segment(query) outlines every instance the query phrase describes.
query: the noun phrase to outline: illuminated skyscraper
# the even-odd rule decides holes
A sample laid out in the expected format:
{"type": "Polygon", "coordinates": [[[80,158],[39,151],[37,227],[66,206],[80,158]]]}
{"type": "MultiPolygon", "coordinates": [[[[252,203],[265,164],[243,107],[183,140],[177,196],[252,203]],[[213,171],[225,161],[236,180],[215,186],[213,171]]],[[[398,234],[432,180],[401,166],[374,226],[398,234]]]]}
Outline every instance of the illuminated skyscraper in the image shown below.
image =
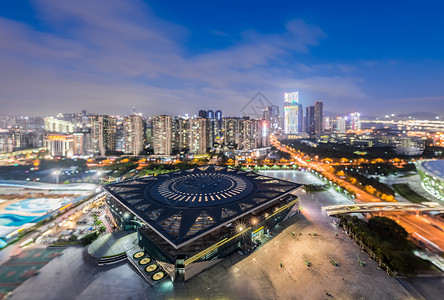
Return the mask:
{"type": "Polygon", "coordinates": [[[145,144],[145,121],[142,116],[138,115],[131,115],[125,117],[123,123],[124,135],[124,150],[125,154],[129,154],[138,155],[144,150],[145,144]]]}
{"type": "Polygon", "coordinates": [[[239,125],[240,119],[238,118],[224,118],[223,121],[223,136],[224,142],[227,147],[231,149],[236,149],[238,148],[239,140],[239,125]]]}
{"type": "MultiPolygon", "coordinates": [[[[255,119],[245,119],[243,120],[239,120],[239,142],[238,149],[252,150],[259,147],[260,143],[260,121],[255,119]]],[[[263,121],[266,122],[268,121],[263,121]]]]}
{"type": "Polygon", "coordinates": [[[361,130],[360,113],[356,112],[350,114],[350,126],[351,130],[356,131],[357,131],[361,130]]]}
{"type": "Polygon", "coordinates": [[[208,120],[204,118],[195,118],[189,120],[190,127],[189,136],[189,145],[191,154],[205,154],[209,146],[208,141],[207,124],[208,120]]]}
{"type": "Polygon", "coordinates": [[[96,115],[90,117],[91,127],[91,131],[92,149],[94,154],[98,154],[102,156],[105,156],[107,152],[115,151],[116,143],[116,123],[117,119],[115,117],[104,115],[96,115]]]}
{"type": "Polygon", "coordinates": [[[222,111],[220,110],[216,110],[215,114],[215,118],[219,121],[222,121],[222,111]]]}
{"type": "Polygon", "coordinates": [[[331,124],[332,126],[332,121],[331,117],[328,117],[328,116],[324,118],[324,131],[331,131],[332,127],[331,124]]]}
{"type": "Polygon", "coordinates": [[[339,133],[345,133],[346,131],[346,123],[347,119],[342,117],[338,117],[336,120],[336,128],[339,133]]]}
{"type": "Polygon", "coordinates": [[[157,116],[153,118],[153,146],[155,154],[164,155],[170,155],[172,152],[172,116],[160,115],[162,116],[157,116]]]}
{"type": "Polygon", "coordinates": [[[284,111],[284,130],[286,134],[296,134],[299,132],[298,123],[299,125],[298,118],[298,108],[299,110],[298,101],[298,92],[294,92],[290,93],[285,93],[284,96],[285,100],[284,111]]]}
{"type": "Polygon", "coordinates": [[[264,119],[271,122],[269,122],[272,129],[277,129],[280,127],[279,120],[279,107],[275,105],[270,105],[272,106],[267,106],[263,111],[263,119],[264,119]]]}

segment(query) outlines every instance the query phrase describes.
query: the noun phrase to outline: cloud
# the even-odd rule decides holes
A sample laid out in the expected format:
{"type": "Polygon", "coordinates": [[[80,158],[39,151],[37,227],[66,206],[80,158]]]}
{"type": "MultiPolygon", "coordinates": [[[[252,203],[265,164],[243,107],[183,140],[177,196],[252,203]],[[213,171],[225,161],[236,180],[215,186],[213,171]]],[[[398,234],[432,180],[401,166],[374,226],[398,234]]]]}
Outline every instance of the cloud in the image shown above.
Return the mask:
{"type": "Polygon", "coordinates": [[[289,89],[293,90],[302,89],[317,95],[332,97],[360,98],[366,97],[353,77],[331,76],[318,75],[318,68],[302,63],[298,57],[307,55],[312,47],[316,47],[326,35],[320,28],[300,20],[292,20],[286,24],[284,32],[277,34],[263,34],[253,31],[243,32],[241,40],[225,48],[197,54],[190,53],[184,46],[186,40],[192,33],[187,28],[156,17],[148,6],[141,1],[135,0],[120,1],[116,0],[100,1],[79,0],[68,1],[34,0],[37,15],[44,26],[37,27],[4,18],[0,18],[0,99],[3,112],[12,113],[48,114],[58,111],[77,111],[81,109],[104,113],[123,113],[127,107],[135,106],[148,115],[163,113],[194,113],[199,108],[223,109],[229,114],[236,114],[250,95],[262,90],[276,97],[276,102],[283,101],[278,95],[289,89]]]}

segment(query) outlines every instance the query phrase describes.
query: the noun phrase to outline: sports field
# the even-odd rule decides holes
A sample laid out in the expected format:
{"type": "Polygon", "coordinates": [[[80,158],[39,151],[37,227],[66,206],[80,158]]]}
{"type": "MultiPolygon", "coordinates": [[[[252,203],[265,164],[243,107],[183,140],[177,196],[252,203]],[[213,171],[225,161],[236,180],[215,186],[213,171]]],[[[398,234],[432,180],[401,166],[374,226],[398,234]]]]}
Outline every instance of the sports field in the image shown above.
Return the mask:
{"type": "Polygon", "coordinates": [[[42,267],[55,257],[61,254],[62,249],[33,249],[31,250],[25,250],[13,257],[2,265],[0,267],[0,299],[3,299],[7,293],[12,291],[30,277],[35,276],[42,267]]]}

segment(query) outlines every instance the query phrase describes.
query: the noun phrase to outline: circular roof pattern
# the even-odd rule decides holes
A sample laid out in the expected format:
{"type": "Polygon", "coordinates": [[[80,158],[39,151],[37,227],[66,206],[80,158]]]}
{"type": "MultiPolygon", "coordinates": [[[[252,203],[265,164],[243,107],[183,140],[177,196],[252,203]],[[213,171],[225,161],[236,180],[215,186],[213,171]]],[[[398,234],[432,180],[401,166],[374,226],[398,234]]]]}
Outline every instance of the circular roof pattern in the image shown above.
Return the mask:
{"type": "Polygon", "coordinates": [[[193,207],[204,207],[222,205],[233,202],[245,197],[253,191],[255,184],[250,179],[234,174],[212,173],[201,173],[187,174],[175,177],[158,183],[146,190],[153,199],[158,201],[163,204],[167,204],[192,208],[193,207]]]}
{"type": "Polygon", "coordinates": [[[220,166],[210,165],[154,176],[144,177],[103,186],[105,190],[157,233],[175,247],[179,247],[196,237],[205,235],[205,233],[222,224],[233,220],[292,191],[300,186],[299,184],[245,171],[220,166]]]}

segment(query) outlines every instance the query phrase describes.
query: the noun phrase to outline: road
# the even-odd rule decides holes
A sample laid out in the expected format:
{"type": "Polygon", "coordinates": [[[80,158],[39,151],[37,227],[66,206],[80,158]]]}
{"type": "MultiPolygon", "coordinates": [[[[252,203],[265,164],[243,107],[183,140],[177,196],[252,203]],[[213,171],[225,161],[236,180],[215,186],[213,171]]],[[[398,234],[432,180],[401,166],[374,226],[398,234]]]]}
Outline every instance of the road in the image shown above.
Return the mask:
{"type": "MultiPolygon", "coordinates": [[[[411,238],[417,242],[426,243],[438,252],[444,252],[444,224],[440,219],[427,215],[418,215],[406,212],[390,213],[384,213],[384,216],[389,217],[397,221],[409,233],[411,238]],[[418,235],[423,237],[430,241],[436,245],[432,245],[418,235]]],[[[355,186],[341,178],[327,171],[326,166],[313,160],[307,161],[300,158],[295,150],[289,147],[282,145],[277,139],[273,138],[271,140],[272,145],[284,152],[291,154],[293,158],[297,160],[299,165],[303,167],[315,170],[331,181],[348,190],[353,191],[356,195],[355,201],[359,203],[372,202],[380,202],[380,199],[355,186]]],[[[382,213],[378,213],[378,215],[382,215],[382,213]]]]}
{"type": "Polygon", "coordinates": [[[55,219],[40,227],[34,231],[24,236],[19,240],[8,246],[0,251],[0,265],[7,261],[12,256],[20,254],[23,249],[20,245],[20,243],[32,237],[34,238],[37,237],[48,230],[54,227],[58,227],[54,224],[58,224],[67,219],[77,211],[81,210],[87,205],[94,201],[95,197],[67,211],[55,219]]]}

